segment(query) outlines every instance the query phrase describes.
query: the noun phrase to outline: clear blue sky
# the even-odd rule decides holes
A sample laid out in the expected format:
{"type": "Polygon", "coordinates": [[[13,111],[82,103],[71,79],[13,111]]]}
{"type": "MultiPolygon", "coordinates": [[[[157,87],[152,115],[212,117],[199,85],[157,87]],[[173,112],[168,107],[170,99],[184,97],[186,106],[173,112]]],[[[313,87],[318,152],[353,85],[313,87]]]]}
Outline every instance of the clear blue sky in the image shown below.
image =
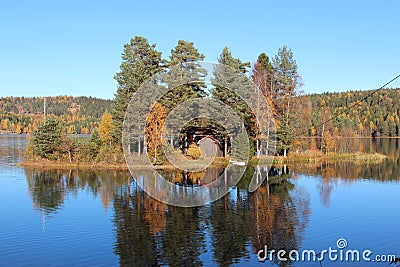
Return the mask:
{"type": "MultiPolygon", "coordinates": [[[[341,91],[352,89],[374,89],[400,73],[400,0],[365,1],[233,1],[85,1],[2,1],[0,5],[0,96],[85,95],[111,99],[117,87],[113,77],[119,67],[123,45],[136,35],[144,36],[160,50],[166,59],[179,39],[193,41],[198,49],[206,56],[206,61],[215,61],[224,46],[228,46],[235,57],[254,62],[261,51],[271,56],[275,54],[280,46],[286,45],[292,49],[305,85],[305,92],[341,91]]],[[[398,80],[392,87],[400,87],[398,80]]]]}

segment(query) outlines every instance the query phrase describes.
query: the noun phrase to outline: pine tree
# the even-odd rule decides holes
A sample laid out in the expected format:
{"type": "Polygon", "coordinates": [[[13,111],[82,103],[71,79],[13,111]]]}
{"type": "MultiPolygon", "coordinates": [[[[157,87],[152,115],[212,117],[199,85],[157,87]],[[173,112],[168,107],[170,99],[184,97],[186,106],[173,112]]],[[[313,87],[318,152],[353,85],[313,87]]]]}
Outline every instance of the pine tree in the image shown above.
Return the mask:
{"type": "Polygon", "coordinates": [[[253,154],[250,150],[249,152],[248,144],[248,140],[245,140],[248,138],[245,133],[239,133],[232,141],[232,148],[235,150],[231,152],[235,156],[234,160],[245,161],[246,161],[253,156],[253,154]],[[250,155],[246,153],[248,152],[251,154],[250,155]]]}
{"type": "Polygon", "coordinates": [[[248,84],[247,80],[248,78],[244,75],[237,76],[236,74],[233,78],[232,73],[236,71],[243,74],[247,72],[246,66],[247,67],[251,66],[249,62],[243,63],[238,58],[234,58],[231,53],[226,46],[218,59],[218,63],[228,66],[229,67],[221,66],[217,66],[214,71],[215,79],[212,80],[214,87],[211,92],[213,97],[221,101],[229,106],[238,113],[243,120],[245,124],[245,126],[250,128],[250,118],[253,118],[252,113],[245,101],[242,100],[241,97],[236,94],[231,90],[234,88],[241,88],[243,85],[248,84]],[[229,88],[224,85],[229,85],[229,88]]]}
{"type": "MultiPolygon", "coordinates": [[[[240,127],[245,127],[249,135],[253,138],[256,136],[255,119],[254,113],[243,99],[233,91],[243,90],[245,93],[248,88],[244,89],[243,86],[252,86],[249,82],[248,78],[244,75],[247,71],[246,68],[250,67],[250,62],[242,62],[239,58],[234,58],[228,48],[225,47],[217,61],[222,65],[217,65],[214,71],[215,78],[211,80],[214,86],[211,92],[214,98],[222,102],[234,110],[238,115],[243,123],[240,127]],[[240,76],[236,73],[242,74],[240,76]]],[[[250,147],[254,147],[252,144],[255,140],[250,140],[250,147]]],[[[254,150],[249,152],[253,154],[254,150]]]]}
{"type": "Polygon", "coordinates": [[[115,97],[113,107],[111,112],[114,124],[114,130],[112,134],[114,142],[120,146],[122,141],[122,126],[125,114],[126,111],[131,98],[141,85],[146,80],[163,69],[164,62],[161,58],[161,52],[157,52],[155,44],[150,45],[145,37],[135,36],[129,43],[124,45],[124,51],[122,55],[122,62],[120,66],[120,72],[116,73],[115,78],[118,83],[118,88],[115,97]]]}
{"type": "Polygon", "coordinates": [[[170,69],[168,73],[163,76],[163,81],[167,83],[170,90],[165,95],[161,102],[166,108],[168,113],[175,107],[181,103],[191,98],[202,97],[206,95],[204,89],[206,87],[203,81],[202,81],[207,73],[205,69],[204,70],[198,62],[203,60],[205,56],[199,52],[197,48],[195,48],[193,42],[188,42],[183,40],[179,40],[177,46],[173,49],[171,51],[170,61],[168,63],[170,69]]]}
{"type": "Polygon", "coordinates": [[[102,141],[99,134],[97,127],[93,132],[90,138],[90,144],[91,142],[96,149],[97,150],[101,147],[102,143],[102,141]]]}
{"type": "Polygon", "coordinates": [[[40,123],[37,129],[32,133],[32,137],[31,141],[32,147],[34,154],[42,158],[51,159],[57,159],[57,153],[61,144],[62,140],[62,130],[59,121],[51,118],[47,118],[44,122],[40,123]]]}
{"type": "Polygon", "coordinates": [[[231,52],[228,47],[224,47],[223,51],[222,51],[220,56],[218,60],[218,63],[226,65],[235,69],[236,70],[241,73],[245,73],[248,71],[247,68],[250,68],[250,62],[243,62],[238,58],[234,58],[231,53],[231,52]]]}
{"type": "Polygon", "coordinates": [[[383,121],[381,125],[380,131],[381,135],[381,136],[388,137],[390,132],[389,125],[387,121],[383,121]]]}
{"type": "Polygon", "coordinates": [[[287,152],[290,148],[294,138],[293,128],[296,121],[294,115],[296,111],[294,101],[299,100],[295,98],[298,94],[297,89],[301,84],[299,75],[297,72],[297,64],[293,56],[293,52],[288,47],[284,46],[278,50],[278,54],[274,57],[272,65],[273,65],[275,77],[274,78],[276,82],[272,94],[277,118],[279,121],[279,129],[277,130],[278,148],[283,151],[283,155],[286,156],[287,152]],[[281,139],[286,137],[286,140],[281,139]]]}
{"type": "MultiPolygon", "coordinates": [[[[168,72],[163,75],[162,79],[168,86],[169,90],[163,96],[160,102],[165,108],[167,113],[169,113],[180,104],[190,99],[199,98],[206,96],[205,90],[206,86],[203,80],[207,73],[207,71],[201,67],[199,62],[204,59],[204,55],[199,52],[197,48],[195,48],[193,42],[188,42],[183,40],[179,40],[175,48],[171,50],[170,60],[168,64],[169,68],[168,72]]],[[[167,126],[170,134],[171,144],[173,146],[174,135],[173,133],[176,129],[175,125],[180,121],[182,121],[182,118],[177,117],[174,119],[170,120],[167,126]]]]}

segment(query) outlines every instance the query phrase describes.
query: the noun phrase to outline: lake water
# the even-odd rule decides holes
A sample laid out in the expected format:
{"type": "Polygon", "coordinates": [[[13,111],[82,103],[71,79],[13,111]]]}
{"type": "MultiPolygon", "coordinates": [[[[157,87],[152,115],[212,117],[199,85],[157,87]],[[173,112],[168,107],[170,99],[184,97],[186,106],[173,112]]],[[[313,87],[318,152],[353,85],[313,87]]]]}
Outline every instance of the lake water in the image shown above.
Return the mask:
{"type": "Polygon", "coordinates": [[[367,140],[361,145],[365,150],[383,152],[389,158],[378,164],[342,163],[287,166],[270,170],[268,180],[254,193],[248,193],[246,182],[242,181],[223,198],[206,206],[195,208],[180,208],[166,205],[156,201],[138,188],[128,172],[118,171],[48,170],[26,169],[16,166],[22,159],[26,142],[24,137],[2,135],[0,142],[0,266],[198,266],[231,266],[396,266],[385,262],[360,262],[330,261],[327,257],[321,262],[286,262],[277,260],[260,262],[256,253],[267,245],[268,249],[291,251],[314,250],[318,252],[328,248],[337,249],[337,240],[344,237],[348,246],[341,250],[371,250],[370,260],[377,255],[400,255],[400,140],[367,140]]]}

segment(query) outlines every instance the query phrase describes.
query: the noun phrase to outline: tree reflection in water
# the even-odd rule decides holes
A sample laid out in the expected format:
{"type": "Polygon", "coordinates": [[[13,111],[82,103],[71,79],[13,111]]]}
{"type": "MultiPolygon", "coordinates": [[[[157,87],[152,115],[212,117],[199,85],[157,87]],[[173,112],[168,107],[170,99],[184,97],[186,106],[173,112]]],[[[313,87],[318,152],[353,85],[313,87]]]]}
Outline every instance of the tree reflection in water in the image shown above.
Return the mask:
{"type": "MultiPolygon", "coordinates": [[[[298,195],[294,195],[294,184],[290,182],[290,174],[282,174],[282,170],[274,169],[269,171],[269,175],[281,174],[277,176],[269,176],[260,189],[252,193],[248,193],[247,188],[252,172],[250,167],[240,184],[224,197],[206,206],[194,208],[181,208],[167,205],[156,200],[140,190],[127,171],[101,171],[25,169],[29,190],[35,209],[42,211],[48,216],[62,209],[65,198],[70,194],[74,195],[81,191],[89,191],[92,195],[100,198],[103,206],[107,208],[113,202],[115,239],[114,253],[119,256],[120,265],[154,266],[158,265],[181,266],[198,266],[204,264],[202,254],[211,253],[212,257],[207,264],[229,265],[246,260],[266,245],[272,248],[294,249],[298,247],[309,213],[307,195],[302,192],[298,195]],[[206,247],[210,247],[212,251],[206,251],[206,247]]],[[[175,179],[187,179],[176,182],[199,186],[197,179],[211,179],[210,173],[220,176],[221,170],[217,169],[204,174],[199,173],[187,175],[176,173],[168,173],[175,179]]],[[[138,175],[147,176],[146,172],[138,171],[138,175]]]]}
{"type": "Polygon", "coordinates": [[[25,169],[26,175],[28,182],[28,186],[30,194],[31,195],[34,208],[43,212],[47,215],[53,213],[57,212],[60,207],[64,201],[65,196],[66,192],[66,186],[67,180],[60,172],[56,171],[45,171],[31,170],[25,169]]]}
{"type": "MultiPolygon", "coordinates": [[[[381,147],[389,157],[381,163],[363,162],[359,163],[347,162],[304,164],[276,167],[270,169],[258,168],[259,175],[267,177],[261,187],[251,194],[247,191],[254,169],[248,167],[243,178],[231,192],[222,198],[206,206],[195,208],[181,208],[169,206],[154,199],[139,189],[128,171],[57,170],[25,169],[29,192],[35,210],[41,211],[47,216],[59,212],[63,207],[65,198],[69,195],[75,195],[82,191],[87,191],[94,196],[99,198],[105,209],[113,207],[113,221],[115,237],[114,252],[118,257],[121,265],[153,266],[162,265],[181,266],[216,265],[225,266],[257,259],[256,253],[266,245],[271,249],[288,251],[300,248],[305,229],[308,224],[310,213],[310,196],[304,189],[295,186],[300,174],[314,176],[321,181],[318,185],[323,205],[329,205],[330,195],[338,182],[351,183],[359,179],[373,179],[381,181],[400,180],[400,155],[399,140],[382,141],[381,147]]],[[[214,169],[207,172],[189,173],[165,171],[164,175],[176,184],[191,187],[201,186],[221,174],[222,169],[214,169]]],[[[144,179],[151,174],[138,170],[135,175],[144,179]]],[[[280,266],[291,265],[290,262],[276,262],[280,266]]],[[[226,177],[227,185],[230,177],[226,177]]],[[[371,146],[377,145],[371,141],[371,146]]]]}
{"type": "Polygon", "coordinates": [[[61,208],[66,196],[71,194],[74,195],[83,190],[88,190],[93,196],[101,199],[103,207],[107,209],[113,199],[116,189],[121,185],[125,184],[131,179],[128,172],[124,171],[104,171],[82,170],[68,170],[52,169],[30,168],[25,168],[25,172],[27,179],[29,193],[32,199],[34,209],[41,211],[48,215],[55,213],[61,208]]]}
{"type": "Polygon", "coordinates": [[[329,206],[330,202],[330,197],[332,192],[339,182],[350,184],[355,182],[360,179],[374,180],[383,182],[398,181],[400,180],[400,139],[379,139],[375,140],[368,139],[364,140],[361,140],[363,143],[361,151],[368,152],[373,152],[378,151],[387,156],[387,158],[379,162],[361,161],[347,161],[325,162],[321,162],[313,164],[293,164],[291,168],[294,172],[318,177],[320,180],[318,186],[322,202],[325,206],[329,206]]]}
{"type": "MultiPolygon", "coordinates": [[[[115,253],[119,255],[121,264],[131,264],[139,266],[156,265],[183,266],[196,266],[204,264],[200,255],[205,252],[207,245],[211,247],[212,261],[205,263],[225,266],[248,260],[250,256],[255,254],[266,245],[272,248],[283,248],[288,250],[298,248],[310,213],[309,208],[309,197],[306,192],[299,190],[295,192],[294,184],[289,181],[290,174],[269,177],[259,190],[249,194],[244,181],[226,196],[207,206],[196,208],[180,208],[166,205],[155,200],[138,189],[134,183],[115,195],[114,203],[116,240],[115,253]]],[[[170,175],[175,179],[185,179],[183,174],[170,175]]],[[[282,171],[274,169],[270,173],[281,173],[282,171]]],[[[251,179],[250,176],[243,179],[251,179]]]]}

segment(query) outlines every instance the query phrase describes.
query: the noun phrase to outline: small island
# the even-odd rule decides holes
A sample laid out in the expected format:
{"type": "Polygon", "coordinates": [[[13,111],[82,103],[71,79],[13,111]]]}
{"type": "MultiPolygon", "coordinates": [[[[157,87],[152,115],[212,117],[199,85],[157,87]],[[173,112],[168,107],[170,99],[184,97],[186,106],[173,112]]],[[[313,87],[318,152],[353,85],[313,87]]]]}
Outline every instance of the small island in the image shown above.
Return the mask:
{"type": "MultiPolygon", "coordinates": [[[[261,52],[255,63],[243,62],[238,58],[233,57],[230,49],[225,46],[217,62],[228,66],[254,83],[264,101],[269,105],[275,127],[268,135],[258,132],[256,123],[265,123],[255,119],[254,111],[238,95],[218,83],[224,78],[222,72],[216,73],[211,88],[203,82],[191,83],[176,86],[154,105],[145,123],[145,128],[139,140],[133,140],[124,151],[136,153],[138,157],[145,156],[158,168],[168,168],[172,166],[165,157],[162,144],[168,143],[178,148],[172,153],[180,153],[186,158],[195,162],[208,149],[215,149],[217,154],[212,166],[226,166],[231,158],[231,149],[233,145],[244,151],[250,152],[242,157],[253,165],[267,163],[281,164],[286,163],[332,161],[382,161],[386,156],[369,151],[359,151],[356,140],[362,138],[399,137],[400,126],[399,113],[400,93],[399,89],[386,89],[381,91],[379,95],[374,95],[369,91],[351,91],[339,93],[305,94],[302,90],[302,84],[296,61],[290,48],[283,45],[272,58],[261,52]],[[195,119],[187,123],[177,136],[162,131],[166,117],[176,107],[187,100],[206,97],[215,99],[227,105],[237,113],[249,137],[230,140],[228,133],[217,121],[207,118],[195,119]],[[272,153],[260,145],[262,139],[268,143],[274,138],[274,149],[272,153]],[[248,148],[240,147],[248,143],[248,148]],[[380,103],[379,109],[375,103],[380,103]],[[209,148],[203,144],[208,143],[209,148]]],[[[184,69],[189,69],[192,76],[200,80],[205,77],[206,70],[199,64],[205,57],[191,42],[180,40],[167,60],[162,57],[155,44],[151,44],[143,37],[137,36],[124,46],[120,71],[114,76],[119,85],[113,101],[88,98],[52,97],[53,105],[46,110],[46,98],[28,99],[10,99],[19,103],[19,109],[10,111],[7,119],[1,114],[1,132],[27,133],[30,140],[22,166],[28,166],[112,169],[126,169],[125,157],[123,153],[122,136],[124,118],[131,98],[144,82],[155,74],[165,72],[169,66],[180,66],[184,69]],[[34,103],[39,110],[43,99],[44,111],[33,113],[24,109],[24,102],[34,103]],[[59,110],[63,102],[65,109],[64,114],[59,110]]],[[[240,83],[239,78],[234,78],[231,83],[240,83]]],[[[0,103],[7,103],[8,98],[1,98],[0,103]]],[[[166,84],[174,82],[166,80],[166,84]]]]}

